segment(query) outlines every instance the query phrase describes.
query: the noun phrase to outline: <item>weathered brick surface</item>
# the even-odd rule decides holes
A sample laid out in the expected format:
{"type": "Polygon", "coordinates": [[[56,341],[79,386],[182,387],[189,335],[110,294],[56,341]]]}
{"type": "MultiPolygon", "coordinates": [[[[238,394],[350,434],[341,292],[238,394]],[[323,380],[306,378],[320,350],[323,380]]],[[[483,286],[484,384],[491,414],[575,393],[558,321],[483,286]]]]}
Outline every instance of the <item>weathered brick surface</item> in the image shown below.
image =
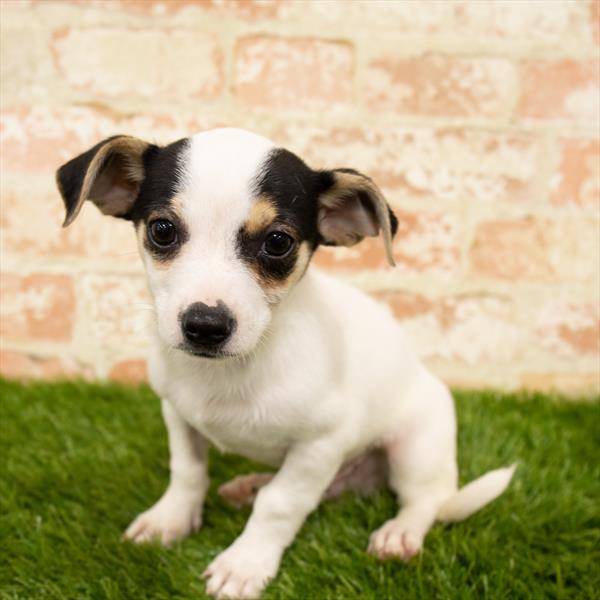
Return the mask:
{"type": "Polygon", "coordinates": [[[457,129],[433,129],[421,127],[377,127],[319,128],[306,123],[280,126],[273,133],[277,138],[304,157],[311,166],[322,168],[353,167],[369,175],[387,192],[396,196],[418,199],[430,197],[439,201],[523,203],[532,200],[536,177],[541,167],[540,141],[528,135],[499,134],[479,130],[457,129]]]}
{"type": "Polygon", "coordinates": [[[455,117],[460,116],[505,117],[511,112],[512,94],[516,77],[515,68],[509,60],[492,58],[450,58],[446,56],[433,55],[414,58],[379,57],[371,61],[367,70],[365,92],[368,106],[375,110],[389,110],[402,114],[414,114],[455,117]]]}
{"type": "Polygon", "coordinates": [[[280,38],[255,36],[241,39],[236,47],[235,79],[234,86],[236,96],[240,101],[253,105],[258,105],[281,109],[332,109],[352,102],[353,90],[352,79],[354,67],[353,50],[351,44],[310,39],[280,38]]]}
{"type": "MultiPolygon", "coordinates": [[[[45,102],[55,89],[56,71],[48,47],[49,31],[40,35],[32,35],[27,44],[23,44],[23,37],[24,33],[22,27],[3,27],[0,39],[0,79],[2,83],[2,95],[26,102],[45,102]]],[[[11,6],[13,2],[4,2],[2,6],[2,15],[6,8],[11,6]]]]}
{"type": "Polygon", "coordinates": [[[503,362],[515,359],[524,340],[524,333],[514,322],[514,303],[505,298],[479,294],[452,296],[433,300],[425,296],[405,293],[393,294],[388,293],[381,296],[390,306],[422,355],[428,358],[448,359],[467,364],[485,363],[490,361],[503,362]]]}
{"type": "Polygon", "coordinates": [[[569,282],[581,282],[593,285],[598,276],[598,258],[599,254],[598,221],[594,219],[579,220],[565,219],[556,220],[536,219],[529,217],[524,219],[481,223],[477,226],[473,243],[470,249],[471,270],[475,275],[512,281],[569,282]]]}
{"type": "Polygon", "coordinates": [[[109,378],[116,381],[127,383],[141,383],[147,380],[147,368],[145,360],[135,359],[118,362],[112,366],[109,374],[109,378]]]}
{"type": "Polygon", "coordinates": [[[23,276],[16,273],[3,272],[2,277],[0,308],[2,318],[0,324],[0,335],[9,340],[35,340],[57,342],[68,342],[71,338],[74,325],[75,311],[75,295],[73,282],[70,276],[39,273],[23,276]]]}
{"type": "Polygon", "coordinates": [[[596,43],[596,44],[600,44],[600,0],[592,0],[589,11],[590,17],[590,23],[593,34],[593,37],[596,43]]]}
{"type": "Polygon", "coordinates": [[[578,395],[585,390],[594,392],[600,389],[600,373],[596,372],[569,372],[540,371],[536,372],[527,372],[522,375],[519,382],[520,386],[526,389],[548,392],[556,392],[569,393],[578,395]]]}
{"type": "Polygon", "coordinates": [[[406,36],[444,36],[444,40],[473,40],[479,43],[504,42],[508,48],[511,44],[545,46],[556,43],[589,41],[592,37],[593,24],[589,19],[589,12],[584,4],[567,0],[558,0],[526,2],[463,0],[454,0],[450,2],[394,2],[386,0],[355,0],[351,2],[318,2],[302,3],[303,13],[326,27],[365,28],[366,24],[380,31],[406,36]]]}
{"type": "Polygon", "coordinates": [[[600,208],[600,140],[564,140],[560,146],[560,157],[552,183],[552,202],[559,206],[578,206],[592,208],[600,208]]]}
{"type": "Polygon", "coordinates": [[[600,221],[600,101],[599,96],[600,2],[593,0],[407,2],[378,0],[331,1],[241,0],[13,0],[1,3],[0,36],[0,288],[0,371],[7,376],[55,377],[77,375],[136,382],[146,378],[145,357],[152,312],[131,223],[104,217],[91,205],[86,205],[74,225],[62,230],[64,210],[53,180],[58,166],[107,136],[124,133],[163,144],[211,127],[239,126],[267,136],[300,155],[313,168],[355,167],[375,180],[400,218],[394,246],[397,269],[387,267],[381,240],[369,238],[355,247],[320,249],[314,259],[318,266],[367,289],[391,307],[426,362],[450,383],[466,386],[600,391],[600,221]]]}
{"type": "Polygon", "coordinates": [[[0,116],[0,132],[3,156],[2,163],[3,169],[12,172],[27,172],[53,175],[59,166],[74,156],[86,150],[100,139],[113,135],[124,134],[133,135],[158,143],[168,143],[189,134],[190,128],[203,129],[223,124],[205,119],[201,115],[182,118],[176,113],[121,111],[102,105],[95,109],[77,106],[60,109],[37,106],[19,106],[4,110],[0,116]]]}
{"type": "Polygon", "coordinates": [[[563,355],[578,355],[582,354],[596,356],[600,353],[600,305],[596,303],[584,303],[561,300],[551,300],[541,310],[537,318],[536,329],[546,347],[563,355]]]}
{"type": "Polygon", "coordinates": [[[83,367],[72,360],[65,360],[61,358],[53,357],[45,357],[33,354],[13,351],[6,351],[2,350],[0,353],[0,375],[9,378],[31,378],[54,379],[61,379],[69,377],[82,377],[91,378],[92,374],[91,369],[83,367]]]}
{"type": "Polygon", "coordinates": [[[144,280],[140,277],[103,275],[93,273],[81,277],[78,287],[78,296],[85,309],[84,320],[81,324],[75,341],[85,357],[90,353],[98,352],[104,363],[113,363],[133,357],[144,356],[148,344],[152,310],[144,280]]]}
{"type": "Polygon", "coordinates": [[[65,211],[59,192],[52,190],[51,182],[45,189],[41,190],[37,187],[30,188],[26,193],[19,193],[15,190],[3,190],[0,208],[0,252],[5,259],[14,256],[32,259],[42,256],[59,260],[63,258],[125,263],[138,266],[139,262],[135,232],[131,222],[118,219],[107,220],[90,202],[85,204],[75,223],[67,229],[62,229],[65,211]]]}
{"type": "Polygon", "coordinates": [[[182,30],[144,30],[117,28],[103,29],[68,29],[55,32],[51,48],[59,71],[74,89],[96,97],[113,97],[134,96],[167,98],[172,100],[187,96],[212,99],[217,97],[223,86],[223,53],[213,36],[182,30]]]}
{"type": "MultiPolygon", "coordinates": [[[[396,209],[396,213],[399,223],[397,235],[394,242],[393,249],[398,274],[418,274],[425,273],[448,276],[456,272],[459,262],[461,239],[463,233],[458,218],[449,214],[426,212],[415,213],[396,209]]],[[[319,266],[334,270],[385,270],[387,263],[380,238],[369,238],[350,248],[323,248],[317,255],[315,261],[319,266]]]]}
{"type": "Polygon", "coordinates": [[[285,0],[205,0],[201,1],[179,0],[158,1],[152,0],[120,0],[121,4],[130,9],[139,11],[154,15],[161,15],[182,12],[188,10],[197,9],[224,16],[235,16],[245,19],[251,20],[280,17],[285,14],[285,0]]]}
{"type": "Polygon", "coordinates": [[[523,89],[519,105],[519,114],[525,118],[538,119],[566,119],[582,122],[600,122],[600,64],[599,60],[582,61],[580,62],[566,59],[558,61],[527,61],[523,66],[523,89]]]}

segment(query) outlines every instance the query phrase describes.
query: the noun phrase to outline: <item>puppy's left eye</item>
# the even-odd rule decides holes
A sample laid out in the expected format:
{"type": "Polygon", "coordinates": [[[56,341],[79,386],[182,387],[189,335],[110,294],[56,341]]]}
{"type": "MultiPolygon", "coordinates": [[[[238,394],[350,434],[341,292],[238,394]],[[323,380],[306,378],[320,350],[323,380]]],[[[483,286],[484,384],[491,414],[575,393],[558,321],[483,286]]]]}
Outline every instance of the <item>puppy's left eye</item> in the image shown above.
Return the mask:
{"type": "Polygon", "coordinates": [[[148,227],[149,236],[151,240],[156,246],[165,247],[173,245],[177,239],[177,233],[175,225],[170,221],[166,219],[158,219],[151,222],[148,227]]]}
{"type": "Polygon", "coordinates": [[[268,255],[272,257],[283,257],[291,250],[294,244],[294,239],[286,233],[278,231],[275,231],[268,234],[263,243],[263,251],[268,255]]]}

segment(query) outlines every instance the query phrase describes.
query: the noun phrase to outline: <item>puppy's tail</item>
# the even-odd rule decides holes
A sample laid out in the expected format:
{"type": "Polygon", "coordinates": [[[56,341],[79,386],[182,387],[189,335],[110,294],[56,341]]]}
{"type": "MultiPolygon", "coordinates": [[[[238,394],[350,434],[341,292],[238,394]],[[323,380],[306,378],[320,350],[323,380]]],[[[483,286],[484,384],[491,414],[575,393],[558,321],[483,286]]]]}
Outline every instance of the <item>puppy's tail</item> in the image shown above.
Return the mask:
{"type": "Polygon", "coordinates": [[[493,470],[466,485],[450,497],[440,508],[436,516],[438,521],[447,522],[457,522],[465,519],[479,510],[502,494],[510,483],[517,465],[513,464],[509,467],[493,470]]]}

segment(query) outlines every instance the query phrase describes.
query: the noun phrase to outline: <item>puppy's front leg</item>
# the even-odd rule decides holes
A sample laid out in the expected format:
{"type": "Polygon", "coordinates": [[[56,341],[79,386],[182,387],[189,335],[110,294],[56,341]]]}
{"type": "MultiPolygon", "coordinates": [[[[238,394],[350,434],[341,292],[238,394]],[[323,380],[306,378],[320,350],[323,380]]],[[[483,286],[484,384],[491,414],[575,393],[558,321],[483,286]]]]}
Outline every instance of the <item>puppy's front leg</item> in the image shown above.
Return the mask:
{"type": "Polygon", "coordinates": [[[158,502],[148,510],[138,516],[125,532],[125,537],[139,543],[158,538],[166,546],[198,529],[201,525],[202,507],[208,486],[207,465],[207,453],[208,445],[205,439],[182,419],[168,401],[162,400],[163,417],[167,428],[170,453],[170,482],[168,488],[158,502]]]}
{"type": "Polygon", "coordinates": [[[329,438],[325,440],[302,443],[289,451],[279,471],[272,480],[259,491],[250,517],[243,532],[228,549],[223,552],[209,565],[204,574],[208,579],[206,592],[218,598],[257,598],[269,580],[276,575],[283,551],[292,541],[307,516],[318,504],[323,494],[341,466],[343,458],[338,449],[343,445],[329,438]]]}

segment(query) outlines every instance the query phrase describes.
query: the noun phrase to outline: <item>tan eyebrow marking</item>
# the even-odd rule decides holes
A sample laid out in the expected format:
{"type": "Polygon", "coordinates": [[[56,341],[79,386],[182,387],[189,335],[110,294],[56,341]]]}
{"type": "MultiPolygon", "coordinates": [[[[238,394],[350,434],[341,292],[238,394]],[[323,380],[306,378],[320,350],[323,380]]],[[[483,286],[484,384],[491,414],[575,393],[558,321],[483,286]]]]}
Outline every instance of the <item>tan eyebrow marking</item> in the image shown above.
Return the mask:
{"type": "Polygon", "coordinates": [[[269,226],[273,222],[277,219],[278,215],[276,208],[272,202],[268,197],[263,196],[256,202],[252,208],[249,216],[245,223],[244,228],[247,234],[252,235],[258,234],[269,226]]]}

